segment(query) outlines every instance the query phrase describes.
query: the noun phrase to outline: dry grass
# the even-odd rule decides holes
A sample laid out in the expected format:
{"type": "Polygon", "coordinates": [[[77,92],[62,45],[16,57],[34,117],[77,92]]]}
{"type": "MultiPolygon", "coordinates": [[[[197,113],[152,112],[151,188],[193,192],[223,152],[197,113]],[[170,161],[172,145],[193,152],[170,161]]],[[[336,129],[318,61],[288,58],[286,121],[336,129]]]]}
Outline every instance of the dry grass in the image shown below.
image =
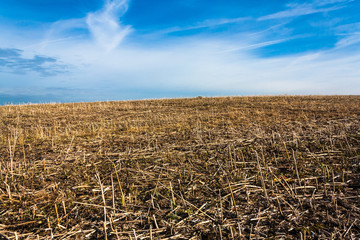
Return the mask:
{"type": "Polygon", "coordinates": [[[0,106],[0,239],[265,239],[360,239],[360,200],[359,196],[360,178],[360,96],[332,96],[284,97],[236,97],[94,103],[12,106],[0,106]]]}

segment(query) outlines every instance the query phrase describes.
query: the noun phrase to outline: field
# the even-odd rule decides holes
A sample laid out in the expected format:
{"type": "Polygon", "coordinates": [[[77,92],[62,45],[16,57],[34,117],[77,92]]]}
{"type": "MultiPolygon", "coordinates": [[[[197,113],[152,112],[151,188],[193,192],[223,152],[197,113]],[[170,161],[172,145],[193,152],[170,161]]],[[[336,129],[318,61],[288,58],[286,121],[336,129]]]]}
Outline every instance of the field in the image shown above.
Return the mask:
{"type": "Polygon", "coordinates": [[[0,106],[0,239],[360,239],[360,96],[278,96],[274,97],[227,97],[91,103],[8,106],[0,106]]]}

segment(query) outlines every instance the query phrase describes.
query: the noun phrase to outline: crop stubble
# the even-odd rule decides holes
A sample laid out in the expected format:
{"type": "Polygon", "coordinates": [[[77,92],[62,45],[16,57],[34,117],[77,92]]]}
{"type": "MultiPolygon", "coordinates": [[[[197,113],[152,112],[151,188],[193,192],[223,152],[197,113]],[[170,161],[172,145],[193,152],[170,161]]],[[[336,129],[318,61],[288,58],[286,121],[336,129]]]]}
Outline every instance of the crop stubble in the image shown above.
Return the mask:
{"type": "Polygon", "coordinates": [[[275,97],[237,97],[178,99],[91,103],[3,106],[0,110],[0,239],[250,239],[282,239],[289,238],[300,239],[336,238],[353,239],[360,238],[360,200],[359,196],[360,178],[359,154],[360,128],[360,96],[279,96],[275,97]]]}

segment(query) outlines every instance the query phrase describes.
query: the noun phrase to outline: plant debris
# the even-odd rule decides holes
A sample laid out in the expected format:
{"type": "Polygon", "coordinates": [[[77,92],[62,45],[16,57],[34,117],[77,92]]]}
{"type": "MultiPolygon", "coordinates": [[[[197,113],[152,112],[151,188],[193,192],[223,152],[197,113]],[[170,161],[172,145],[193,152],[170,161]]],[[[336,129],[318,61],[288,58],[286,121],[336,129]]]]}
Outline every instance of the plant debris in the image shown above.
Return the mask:
{"type": "Polygon", "coordinates": [[[360,233],[360,143],[360,96],[279,96],[275,97],[235,97],[150,100],[138,101],[7,106],[0,107],[0,239],[254,239],[360,239],[360,233]]]}

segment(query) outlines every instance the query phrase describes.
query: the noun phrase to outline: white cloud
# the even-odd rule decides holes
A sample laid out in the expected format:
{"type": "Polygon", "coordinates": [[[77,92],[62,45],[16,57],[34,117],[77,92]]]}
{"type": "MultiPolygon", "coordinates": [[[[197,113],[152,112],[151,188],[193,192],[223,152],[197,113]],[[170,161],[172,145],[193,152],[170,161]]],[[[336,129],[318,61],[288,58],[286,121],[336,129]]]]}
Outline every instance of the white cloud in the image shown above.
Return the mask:
{"type": "Polygon", "coordinates": [[[354,22],[356,23],[344,24],[346,25],[341,25],[335,28],[336,33],[339,35],[346,35],[353,34],[355,32],[360,32],[360,22],[354,22]]]}
{"type": "Polygon", "coordinates": [[[240,18],[236,18],[216,19],[209,19],[202,22],[200,22],[194,25],[181,27],[174,27],[157,32],[157,34],[164,34],[183,31],[199,29],[206,28],[214,27],[229,24],[243,22],[252,18],[247,17],[238,17],[240,18]]]}
{"type": "Polygon", "coordinates": [[[355,0],[315,0],[313,3],[314,5],[321,6],[340,3],[346,3],[344,4],[352,2],[355,0]]]}
{"type": "Polygon", "coordinates": [[[128,0],[107,0],[103,8],[98,11],[93,13],[89,13],[86,18],[86,22],[90,31],[99,45],[108,51],[115,49],[121,42],[131,31],[131,27],[123,25],[120,21],[120,17],[124,15],[128,8],[128,0]]]}
{"type": "Polygon", "coordinates": [[[125,14],[128,9],[128,0],[106,0],[103,7],[97,11],[88,13],[85,17],[81,18],[66,19],[57,21],[49,25],[48,29],[44,35],[42,40],[22,47],[25,49],[35,49],[39,51],[44,51],[49,48],[64,43],[74,44],[76,41],[80,45],[84,43],[90,43],[91,40],[95,40],[96,45],[106,51],[110,51],[116,48],[122,41],[132,30],[130,26],[123,25],[119,19],[125,14]],[[90,37],[89,33],[93,38],[90,37]]]}
{"type": "Polygon", "coordinates": [[[256,49],[272,45],[277,44],[288,41],[296,38],[294,37],[292,38],[288,38],[273,40],[269,41],[257,42],[258,43],[244,44],[244,45],[239,47],[239,46],[231,48],[228,49],[223,52],[233,52],[237,51],[246,50],[256,49]]]}
{"type": "Polygon", "coordinates": [[[343,25],[341,25],[335,28],[335,31],[339,38],[340,38],[336,44],[336,48],[339,49],[339,48],[343,48],[354,45],[360,43],[360,22],[356,22],[354,23],[343,25]]]}
{"type": "Polygon", "coordinates": [[[106,89],[110,91],[132,89],[139,91],[157,91],[202,92],[230,94],[240,93],[265,94],[358,94],[360,90],[360,85],[358,81],[360,74],[360,56],[354,53],[346,56],[337,51],[310,53],[294,56],[284,56],[273,58],[262,58],[254,55],[246,49],[246,44],[242,43],[245,49],[239,49],[235,52],[229,51],[229,47],[234,47],[235,43],[230,46],[228,42],[200,38],[196,40],[192,39],[184,40],[180,42],[154,47],[151,50],[145,47],[129,47],[116,49],[107,53],[95,49],[89,50],[89,46],[78,47],[61,53],[75,65],[79,60],[75,57],[71,59],[71,54],[82,55],[84,64],[77,64],[78,68],[64,85],[73,87],[86,86],[90,88],[106,89]],[[73,79],[77,79],[76,86],[72,83],[73,79]]]}
{"type": "Polygon", "coordinates": [[[336,47],[338,48],[342,48],[346,47],[360,43],[360,32],[356,32],[352,34],[341,39],[336,43],[336,47]]]}
{"type": "Polygon", "coordinates": [[[259,21],[267,20],[276,19],[288,18],[301,16],[306,15],[323,12],[327,12],[337,10],[342,8],[345,6],[343,6],[320,7],[324,5],[318,5],[310,3],[296,4],[298,3],[287,4],[288,9],[286,10],[275,13],[258,18],[259,21]]]}

